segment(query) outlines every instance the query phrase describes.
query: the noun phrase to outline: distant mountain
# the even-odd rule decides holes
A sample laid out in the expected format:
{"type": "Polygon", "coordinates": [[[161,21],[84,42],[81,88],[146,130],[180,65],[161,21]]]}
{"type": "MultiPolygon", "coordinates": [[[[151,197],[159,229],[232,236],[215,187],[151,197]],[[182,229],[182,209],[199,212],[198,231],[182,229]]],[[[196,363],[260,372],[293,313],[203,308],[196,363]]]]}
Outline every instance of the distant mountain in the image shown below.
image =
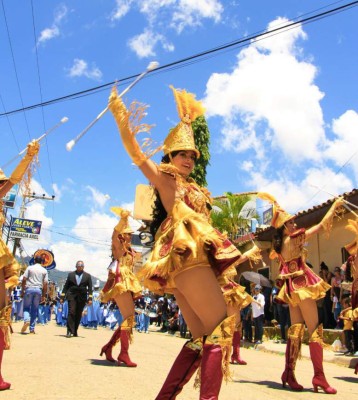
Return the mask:
{"type": "MultiPolygon", "coordinates": [[[[62,288],[66,280],[67,276],[70,271],[60,271],[56,269],[55,269],[48,271],[49,279],[52,281],[56,282],[59,288],[62,288]]],[[[99,282],[99,286],[102,288],[104,286],[105,282],[102,281],[96,277],[92,275],[92,281],[93,285],[95,285],[98,279],[99,282]]]]}

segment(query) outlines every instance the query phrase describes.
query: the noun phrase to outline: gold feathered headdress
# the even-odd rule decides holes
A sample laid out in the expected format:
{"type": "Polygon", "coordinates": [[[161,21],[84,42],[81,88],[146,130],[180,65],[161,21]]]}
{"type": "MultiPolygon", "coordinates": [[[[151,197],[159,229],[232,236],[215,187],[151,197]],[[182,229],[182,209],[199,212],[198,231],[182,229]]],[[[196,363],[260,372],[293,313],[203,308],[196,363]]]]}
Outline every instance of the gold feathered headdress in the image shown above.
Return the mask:
{"type": "Polygon", "coordinates": [[[118,223],[114,228],[119,234],[128,233],[132,234],[134,232],[129,223],[129,220],[130,212],[120,207],[111,207],[110,210],[115,214],[120,217],[120,221],[118,223]]]}
{"type": "Polygon", "coordinates": [[[270,202],[273,206],[273,216],[271,222],[271,226],[272,226],[277,229],[281,227],[287,222],[295,217],[295,216],[290,214],[281,208],[274,197],[271,195],[267,193],[263,192],[257,192],[257,197],[263,200],[270,202]]]}
{"type": "Polygon", "coordinates": [[[352,219],[348,219],[348,223],[345,228],[349,230],[355,234],[355,238],[352,242],[345,246],[345,248],[351,256],[352,255],[356,255],[358,251],[358,219],[354,220],[352,219]]]}
{"type": "Polygon", "coordinates": [[[200,152],[195,148],[194,136],[191,124],[196,118],[204,114],[204,108],[201,102],[195,99],[195,95],[184,90],[176,89],[174,87],[170,86],[173,91],[174,97],[176,103],[179,116],[181,120],[177,126],[171,130],[164,142],[163,150],[165,155],[175,151],[186,150],[190,150],[195,152],[198,158],[200,157],[200,152]]]}

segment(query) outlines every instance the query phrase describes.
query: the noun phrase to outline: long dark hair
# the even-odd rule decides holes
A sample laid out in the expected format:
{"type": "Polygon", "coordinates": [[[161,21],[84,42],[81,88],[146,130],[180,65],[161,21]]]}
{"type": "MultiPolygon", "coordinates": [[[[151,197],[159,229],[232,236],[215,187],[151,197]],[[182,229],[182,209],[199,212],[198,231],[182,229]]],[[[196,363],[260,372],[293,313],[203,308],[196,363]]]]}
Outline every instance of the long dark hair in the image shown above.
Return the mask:
{"type": "MultiPolygon", "coordinates": [[[[164,207],[160,198],[159,191],[155,190],[156,199],[155,199],[153,208],[152,217],[153,217],[152,221],[150,225],[150,232],[152,235],[154,240],[155,235],[161,224],[165,219],[167,217],[167,213],[164,207]]],[[[171,155],[168,154],[163,156],[161,162],[161,163],[168,164],[170,163],[170,157],[173,158],[179,153],[179,151],[175,151],[170,154],[171,155]]]]}
{"type": "Polygon", "coordinates": [[[277,254],[280,254],[282,249],[283,239],[284,225],[281,227],[276,229],[273,238],[273,247],[277,254]]]}

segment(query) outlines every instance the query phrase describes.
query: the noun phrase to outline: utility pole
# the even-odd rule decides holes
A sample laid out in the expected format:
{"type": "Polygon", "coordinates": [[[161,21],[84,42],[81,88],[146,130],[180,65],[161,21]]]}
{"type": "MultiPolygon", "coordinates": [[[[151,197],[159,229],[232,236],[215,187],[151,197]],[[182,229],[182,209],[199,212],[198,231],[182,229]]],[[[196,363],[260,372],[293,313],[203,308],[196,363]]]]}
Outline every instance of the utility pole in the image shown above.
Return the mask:
{"type": "MultiPolygon", "coordinates": [[[[23,218],[25,217],[26,205],[32,201],[33,201],[37,199],[48,200],[52,200],[52,202],[55,198],[54,194],[50,197],[49,197],[44,194],[42,196],[38,195],[34,192],[32,194],[28,194],[28,193],[23,195],[22,204],[20,209],[20,213],[19,218],[23,218]]],[[[12,253],[15,257],[17,248],[20,247],[20,238],[15,238],[14,240],[14,244],[12,253]]]]}

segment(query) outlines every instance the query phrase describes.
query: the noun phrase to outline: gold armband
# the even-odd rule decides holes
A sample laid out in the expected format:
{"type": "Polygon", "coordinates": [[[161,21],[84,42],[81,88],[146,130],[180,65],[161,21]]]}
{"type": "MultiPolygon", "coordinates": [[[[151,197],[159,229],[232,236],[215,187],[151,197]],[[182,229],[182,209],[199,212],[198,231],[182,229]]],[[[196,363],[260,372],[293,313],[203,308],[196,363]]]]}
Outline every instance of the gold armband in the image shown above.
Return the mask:
{"type": "Polygon", "coordinates": [[[142,165],[147,159],[135,137],[137,130],[132,126],[131,122],[131,118],[138,118],[135,112],[133,113],[127,109],[121,98],[119,97],[115,86],[111,92],[109,99],[109,108],[113,115],[117,124],[121,137],[124,147],[128,154],[131,158],[134,163],[138,166],[142,165]]]}
{"type": "Polygon", "coordinates": [[[322,220],[320,224],[327,234],[329,234],[331,230],[333,224],[333,220],[337,213],[336,214],[337,209],[343,205],[344,201],[342,197],[338,197],[332,205],[331,207],[322,220]]]}
{"type": "Polygon", "coordinates": [[[28,144],[27,148],[27,152],[26,154],[12,173],[9,179],[10,182],[15,185],[15,184],[19,183],[26,172],[30,164],[36,155],[38,154],[40,146],[39,142],[35,140],[34,140],[28,144]]]}

